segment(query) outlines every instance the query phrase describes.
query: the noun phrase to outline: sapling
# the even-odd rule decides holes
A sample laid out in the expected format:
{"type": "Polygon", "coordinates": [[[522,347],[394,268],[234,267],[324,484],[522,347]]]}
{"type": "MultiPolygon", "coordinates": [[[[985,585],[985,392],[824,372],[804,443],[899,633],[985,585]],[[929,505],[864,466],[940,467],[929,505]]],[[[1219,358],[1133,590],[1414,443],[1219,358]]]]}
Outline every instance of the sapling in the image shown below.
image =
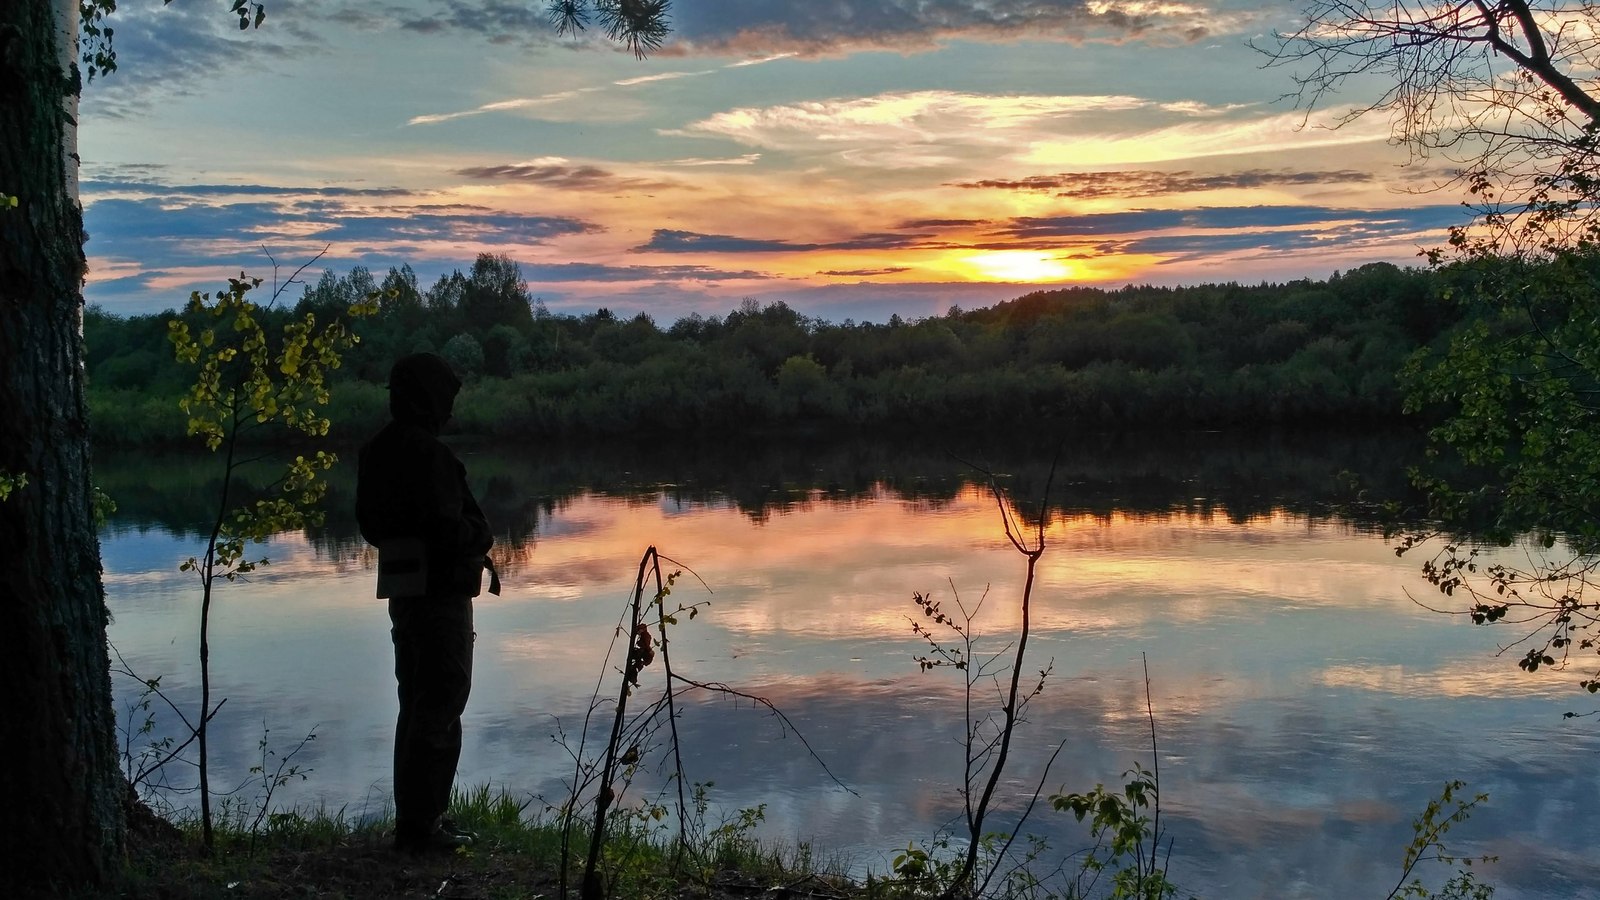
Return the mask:
{"type": "MultiPolygon", "coordinates": [[[[249,297],[264,282],[253,277],[230,278],[228,288],[212,293],[193,292],[183,315],[168,322],[168,335],[178,362],[195,366],[195,380],[181,400],[189,436],[198,437],[219,460],[220,482],[203,552],[185,561],[179,569],[196,574],[201,588],[199,639],[201,699],[196,731],[203,843],[208,850],[214,845],[208,746],[209,723],[216,710],[211,701],[210,622],[217,581],[235,582],[270,561],[246,550],[275,534],[321,524],[322,514],[317,508],[327,486],[318,476],[336,464],[337,456],[320,448],[292,456],[251,500],[242,500],[245,470],[274,461],[275,451],[261,449],[263,440],[293,436],[324,438],[328,433],[329,373],[340,366],[341,354],[360,340],[342,321],[318,323],[313,313],[287,318],[271,308],[305,266],[274,290],[265,308],[249,297]],[[268,326],[281,322],[275,334],[268,326]]],[[[379,295],[370,294],[348,309],[352,318],[376,313],[379,295]]]]}

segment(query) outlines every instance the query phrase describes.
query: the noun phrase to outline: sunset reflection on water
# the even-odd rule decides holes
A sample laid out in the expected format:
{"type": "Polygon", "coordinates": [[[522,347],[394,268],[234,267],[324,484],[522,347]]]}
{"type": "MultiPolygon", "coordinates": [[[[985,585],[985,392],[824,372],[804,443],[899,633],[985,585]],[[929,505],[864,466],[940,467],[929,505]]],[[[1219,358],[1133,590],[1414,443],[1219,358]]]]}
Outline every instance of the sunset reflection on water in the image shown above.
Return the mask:
{"type": "MultiPolygon", "coordinates": [[[[1175,840],[1172,870],[1185,889],[1209,897],[1380,896],[1393,882],[1411,819],[1450,777],[1492,794],[1491,804],[1459,832],[1465,850],[1518,856],[1494,875],[1504,897],[1593,896],[1600,875],[1579,836],[1600,833],[1600,803],[1590,765],[1599,746],[1593,725],[1560,719],[1577,701],[1569,672],[1529,678],[1495,653],[1495,634],[1426,611],[1405,596],[1422,587],[1414,559],[1398,559],[1383,539],[1347,523],[1280,511],[1239,521],[1218,511],[1051,515],[1035,594],[1028,670],[1054,665],[1011,767],[998,826],[1016,815],[1057,743],[1064,747],[1044,789],[1085,790],[1151,758],[1143,663],[1157,722],[1165,819],[1175,840]],[[1558,869],[1556,882],[1531,876],[1558,869]]],[[[460,779],[558,800],[569,763],[551,735],[575,728],[599,678],[641,554],[651,544],[684,567],[670,601],[709,604],[671,631],[676,670],[769,698],[790,718],[799,735],[747,703],[690,695],[680,723],[693,781],[715,781],[711,796],[723,810],[768,804],[764,834],[842,851],[861,872],[913,839],[925,840],[959,813],[960,676],[952,670],[919,671],[911,656],[927,650],[910,629],[912,591],[983,606],[976,630],[997,651],[1017,629],[1024,559],[1007,543],[994,499],[970,485],[947,500],[908,500],[884,488],[840,503],[820,493],[754,517],[731,502],[581,493],[560,502],[516,548],[503,547],[504,593],[478,602],[475,681],[460,779]]],[[[394,699],[385,605],[372,597],[371,555],[347,543],[332,551],[286,535],[266,547],[273,563],[244,585],[222,587],[213,628],[213,666],[227,706],[217,721],[220,768],[239,776],[254,761],[263,721],[286,739],[318,724],[307,760],[315,774],[287,800],[321,799],[356,810],[386,794],[394,699]]],[[[141,532],[115,524],[102,536],[114,643],[135,667],[182,697],[196,682],[192,648],[199,592],[175,564],[194,550],[160,529],[141,532]]],[[[1074,850],[1083,837],[1067,816],[1041,811],[1028,828],[1074,850]]]]}

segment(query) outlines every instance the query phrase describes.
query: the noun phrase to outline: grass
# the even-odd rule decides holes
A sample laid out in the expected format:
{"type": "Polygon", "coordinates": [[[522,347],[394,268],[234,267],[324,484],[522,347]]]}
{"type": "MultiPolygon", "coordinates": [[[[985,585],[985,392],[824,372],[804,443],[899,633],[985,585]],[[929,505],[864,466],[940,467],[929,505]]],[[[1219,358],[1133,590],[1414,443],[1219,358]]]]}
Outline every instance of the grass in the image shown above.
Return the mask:
{"type": "MultiPolygon", "coordinates": [[[[271,814],[252,831],[253,817],[235,813],[218,821],[215,852],[203,852],[198,822],[188,816],[169,822],[142,808],[131,814],[129,856],[121,884],[80,900],[186,900],[190,898],[349,898],[433,898],[437,900],[534,900],[561,896],[561,816],[531,800],[482,786],[454,796],[449,815],[479,837],[473,848],[455,853],[411,856],[391,850],[392,818],[386,814],[352,818],[345,809],[308,808],[271,814]]],[[[808,845],[776,846],[757,840],[749,831],[760,818],[759,811],[746,811],[716,827],[692,829],[687,841],[650,809],[621,811],[610,826],[602,866],[608,897],[638,900],[673,897],[734,898],[776,891],[820,899],[858,896],[863,891],[844,876],[841,859],[817,857],[808,845]]],[[[570,897],[577,898],[588,834],[574,833],[567,886],[570,897]]]]}

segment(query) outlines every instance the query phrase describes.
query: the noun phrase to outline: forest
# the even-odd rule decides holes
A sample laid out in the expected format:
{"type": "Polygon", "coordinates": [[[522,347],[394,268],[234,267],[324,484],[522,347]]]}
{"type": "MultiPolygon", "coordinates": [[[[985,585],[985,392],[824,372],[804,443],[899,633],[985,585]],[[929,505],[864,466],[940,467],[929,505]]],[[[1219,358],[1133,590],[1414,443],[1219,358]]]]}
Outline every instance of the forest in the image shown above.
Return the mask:
{"type": "MultiPolygon", "coordinates": [[[[456,270],[423,289],[409,266],[394,267],[380,280],[365,268],[325,272],[294,301],[271,304],[262,313],[270,327],[312,313],[319,323],[344,318],[353,302],[377,295],[380,312],[349,323],[359,337],[333,382],[330,412],[336,442],[357,441],[386,418],[385,377],[392,360],[414,351],[438,351],[465,377],[453,431],[484,437],[584,438],[671,433],[769,435],[868,431],[903,435],[1022,431],[1038,434],[1190,428],[1377,425],[1398,421],[1403,397],[1395,376],[1411,353],[1439,337],[1458,316],[1441,285],[1449,273],[1375,263],[1320,281],[1180,287],[1070,288],[1036,291],[990,307],[913,320],[831,322],[805,316],[783,303],[746,300],[723,316],[692,314],[664,326],[645,313],[624,319],[603,308],[584,315],[553,314],[530,293],[515,260],[483,253],[466,273],[456,270]]],[[[84,323],[93,441],[97,447],[152,446],[185,440],[185,419],[178,402],[194,371],[174,361],[168,322],[204,314],[170,311],[122,317],[91,306],[84,323]]]]}

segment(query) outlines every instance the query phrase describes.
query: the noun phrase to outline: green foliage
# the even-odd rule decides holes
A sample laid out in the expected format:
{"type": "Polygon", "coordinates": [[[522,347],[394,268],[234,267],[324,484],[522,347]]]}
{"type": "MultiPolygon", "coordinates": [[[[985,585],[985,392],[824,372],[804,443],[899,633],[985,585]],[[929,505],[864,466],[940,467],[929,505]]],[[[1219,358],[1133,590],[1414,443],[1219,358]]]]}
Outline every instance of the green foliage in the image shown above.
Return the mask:
{"type": "Polygon", "coordinates": [[[910,842],[905,850],[896,854],[891,860],[890,869],[897,886],[912,896],[937,896],[951,885],[961,867],[959,858],[949,852],[949,841],[945,838],[940,838],[927,845],[920,846],[914,841],[910,842]]]}
{"type": "MultiPolygon", "coordinates": [[[[227,443],[222,503],[227,504],[231,482],[241,464],[233,455],[240,438],[254,429],[275,427],[314,437],[326,436],[331,423],[323,411],[330,401],[327,374],[340,366],[340,353],[359,341],[339,320],[319,327],[312,312],[282,323],[279,335],[270,335],[260,308],[247,296],[262,281],[242,277],[230,280],[229,289],[211,294],[193,293],[185,317],[169,321],[169,337],[177,360],[195,368],[195,381],[178,405],[187,416],[187,434],[199,437],[208,450],[217,451],[227,443]]],[[[182,569],[199,571],[207,586],[217,574],[230,581],[267,561],[244,560],[246,543],[263,541],[272,534],[321,523],[316,507],[327,486],[317,475],[333,467],[338,457],[319,449],[288,461],[275,482],[276,496],[263,497],[219,516],[216,536],[202,560],[189,559],[182,569]]],[[[352,315],[370,314],[369,305],[352,306],[352,315]]]]}
{"type": "Polygon", "coordinates": [[[0,502],[6,501],[13,492],[27,486],[28,478],[26,473],[16,473],[0,470],[0,502]]]}
{"type": "MultiPolygon", "coordinates": [[[[942,835],[926,843],[913,841],[891,858],[889,878],[878,879],[869,875],[867,889],[868,897],[883,895],[908,898],[951,897],[965,895],[960,882],[965,853],[952,851],[949,838],[942,835]]],[[[1040,897],[1052,900],[1059,895],[1033,875],[1033,865],[1050,852],[1044,839],[1030,836],[1025,839],[1025,848],[1018,858],[1007,859],[1018,840],[1017,836],[1001,832],[987,832],[975,844],[978,871],[998,873],[980,896],[1006,898],[1040,897]]]]}
{"type": "Polygon", "coordinates": [[[1584,538],[1600,538],[1600,525],[1591,514],[1600,498],[1600,432],[1595,400],[1600,388],[1600,248],[1562,253],[1547,260],[1484,258],[1464,263],[1450,272],[1452,294],[1470,315],[1440,352],[1420,352],[1406,368],[1407,410],[1440,409],[1444,418],[1433,428],[1434,454],[1465,469],[1465,478],[1427,481],[1442,514],[1457,519],[1470,515],[1500,541],[1532,529],[1584,538]]]}
{"type": "Polygon", "coordinates": [[[483,372],[485,361],[485,355],[481,344],[469,334],[462,333],[450,338],[440,350],[440,355],[465,379],[474,378],[483,372]]]}
{"type": "MultiPolygon", "coordinates": [[[[959,861],[946,870],[926,868],[927,861],[909,853],[906,858],[921,874],[937,876],[942,882],[941,899],[984,894],[1000,873],[1017,833],[1001,836],[997,846],[989,840],[985,824],[993,810],[992,803],[1007,766],[1014,737],[1032,701],[1040,695],[1053,669],[1053,661],[1038,669],[1038,679],[1025,688],[1023,682],[1037,566],[1046,549],[1047,502],[1055,472],[1053,463],[1043,491],[1036,528],[1030,536],[992,473],[988,473],[990,493],[996,503],[1007,541],[1025,561],[1025,580],[1017,603],[1020,625],[1012,643],[995,653],[979,652],[975,622],[987,599],[987,591],[970,607],[951,586],[958,615],[946,613],[940,601],[920,592],[912,595],[923,619],[910,618],[913,633],[929,644],[929,656],[914,656],[923,672],[946,665],[963,673],[966,731],[962,743],[965,762],[960,790],[964,803],[963,817],[968,844],[959,861]],[[981,683],[993,691],[996,707],[985,709],[973,702],[981,683]]],[[[1019,833],[1039,796],[1037,788],[1013,827],[1019,833]]],[[[1053,753],[1040,778],[1041,786],[1055,757],[1053,753]]]]}
{"type": "Polygon", "coordinates": [[[1462,781],[1450,781],[1445,784],[1439,796],[1431,800],[1413,822],[1414,837],[1404,852],[1401,877],[1387,898],[1416,898],[1420,900],[1487,900],[1494,892],[1493,886],[1478,881],[1472,869],[1475,863],[1492,863],[1496,859],[1490,856],[1470,857],[1454,854],[1445,843],[1445,838],[1454,827],[1466,821],[1475,807],[1487,800],[1487,795],[1479,793],[1469,800],[1461,799],[1460,792],[1466,787],[1462,781]],[[1420,877],[1413,876],[1417,866],[1424,862],[1438,862],[1448,866],[1461,866],[1437,893],[1428,889],[1420,877]]]}
{"type": "Polygon", "coordinates": [[[1110,874],[1110,898],[1117,900],[1164,900],[1177,894],[1177,888],[1167,878],[1165,867],[1158,862],[1159,836],[1152,811],[1159,807],[1159,783],[1153,773],[1137,764],[1123,775],[1128,780],[1120,791],[1109,790],[1101,783],[1088,793],[1054,794],[1050,799],[1055,810],[1071,812],[1079,822],[1089,820],[1094,844],[1083,857],[1070,897],[1090,896],[1103,875],[1110,874]]]}
{"type": "MultiPolygon", "coordinates": [[[[112,498],[95,485],[91,497],[93,520],[97,526],[103,526],[111,513],[115,512],[116,505],[112,498]]],[[[16,473],[0,470],[0,502],[6,501],[12,493],[26,487],[29,483],[27,473],[16,473]]]]}
{"type": "MultiPolygon", "coordinates": [[[[114,29],[106,20],[109,15],[116,11],[118,0],[79,0],[80,18],[78,47],[88,80],[92,81],[97,75],[107,75],[117,70],[117,59],[113,41],[114,29]]],[[[264,4],[247,0],[232,0],[229,12],[237,17],[239,30],[258,28],[265,22],[266,14],[264,4]]],[[[162,0],[164,6],[173,0],[162,0]]]]}
{"type": "Polygon", "coordinates": [[[315,726],[288,752],[280,755],[270,742],[270,729],[263,723],[262,734],[258,742],[259,761],[250,767],[249,772],[259,783],[254,816],[248,829],[253,840],[261,836],[264,828],[269,832],[280,829],[287,823],[295,823],[297,816],[273,809],[272,799],[276,790],[293,781],[305,781],[312,770],[307,766],[295,762],[295,757],[316,737],[315,726]]]}
{"type": "Polygon", "coordinates": [[[92,411],[91,426],[95,448],[142,447],[167,447],[184,444],[188,417],[180,407],[178,394],[157,394],[135,389],[104,388],[91,383],[86,393],[92,411]]]}
{"type": "Polygon", "coordinates": [[[158,773],[175,754],[176,738],[170,734],[155,736],[156,719],[152,709],[157,699],[171,703],[161,689],[161,676],[146,678],[133,672],[114,645],[109,646],[117,661],[110,671],[113,675],[127,679],[138,686],[138,694],[126,701],[122,714],[117,717],[122,769],[129,786],[148,802],[154,801],[166,811],[160,797],[150,790],[149,778],[158,773]]]}
{"type": "Polygon", "coordinates": [[[105,527],[111,515],[117,511],[117,504],[111,496],[97,485],[92,487],[91,501],[92,505],[92,514],[96,527],[105,527]]]}
{"type": "MultiPolygon", "coordinates": [[[[664,329],[646,314],[623,320],[606,309],[582,316],[552,314],[530,295],[515,261],[485,254],[467,272],[450,272],[423,291],[408,267],[393,268],[380,282],[359,265],[342,276],[326,271],[293,309],[326,322],[369,293],[381,298],[381,310],[362,324],[362,343],[345,352],[345,366],[329,375],[329,389],[381,386],[394,359],[419,350],[439,351],[470,379],[457,407],[456,428],[483,436],[552,437],[656,433],[849,430],[981,432],[1024,426],[1033,431],[1399,421],[1401,400],[1394,376],[1406,355],[1445,328],[1457,309],[1436,297],[1435,274],[1373,264],[1325,281],[1251,286],[1228,284],[1182,288],[1068,289],[1039,292],[988,308],[891,325],[812,320],[784,304],[746,301],[723,316],[688,315],[664,329]]],[[[141,316],[123,320],[92,309],[85,326],[96,442],[127,444],[152,442],[160,432],[123,408],[136,396],[178,396],[187,384],[161,357],[166,333],[141,316]]]]}
{"type": "MultiPolygon", "coordinates": [[[[1466,603],[1465,613],[1477,624],[1515,623],[1523,629],[1521,667],[1530,672],[1567,663],[1573,650],[1599,649],[1600,603],[1590,589],[1600,550],[1600,428],[1600,246],[1585,246],[1536,258],[1481,255],[1463,260],[1445,271],[1449,293],[1467,314],[1442,347],[1417,353],[1404,371],[1408,410],[1432,415],[1430,467],[1414,474],[1444,531],[1459,535],[1423,563],[1423,576],[1445,596],[1466,603]],[[1527,537],[1531,546],[1520,564],[1481,558],[1477,541],[1506,545],[1527,537]]],[[[1411,534],[1399,545],[1402,554],[1424,543],[1429,534],[1411,534]]],[[[1600,669],[1580,683],[1591,692],[1600,691],[1600,669]]]]}
{"type": "MultiPolygon", "coordinates": [[[[199,653],[201,676],[199,713],[193,728],[197,744],[201,822],[206,847],[214,845],[207,737],[209,721],[221,706],[211,702],[209,626],[214,587],[218,577],[230,583],[269,562],[266,558],[247,558],[247,544],[265,542],[272,534],[322,524],[322,512],[317,508],[328,484],[318,476],[333,467],[338,457],[322,449],[297,454],[286,462],[264,495],[237,505],[238,481],[248,461],[240,455],[241,438],[252,431],[267,429],[316,438],[326,437],[331,421],[322,413],[329,402],[328,373],[340,367],[341,353],[359,341],[338,319],[319,326],[315,311],[288,317],[276,316],[248,298],[262,280],[241,275],[215,294],[193,293],[183,316],[168,321],[168,337],[177,360],[194,371],[194,380],[178,404],[187,417],[186,431],[214,453],[221,451],[221,474],[213,521],[202,555],[184,560],[179,570],[196,573],[202,592],[199,653]]],[[[273,790],[299,770],[266,775],[267,749],[263,740],[262,776],[267,802],[273,790]]],[[[380,299],[375,291],[351,304],[347,313],[355,318],[375,314],[380,299]]],[[[264,801],[252,830],[257,830],[269,808],[264,801]]]]}
{"type": "MultiPolygon", "coordinates": [[[[1091,846],[1067,858],[1068,865],[1058,863],[1051,877],[1065,875],[1065,883],[1044,883],[1033,875],[1034,864],[1053,855],[1043,839],[1027,838],[1020,859],[1001,865],[1018,841],[1018,835],[994,832],[982,835],[975,843],[980,871],[1005,871],[1004,879],[993,887],[999,897],[1044,897],[1056,900],[1085,900],[1092,897],[1113,900],[1164,900],[1178,896],[1178,889],[1168,878],[1161,855],[1159,826],[1155,818],[1159,807],[1159,777],[1137,764],[1124,775],[1129,780],[1119,791],[1099,784],[1086,793],[1056,794],[1049,798],[1053,807],[1090,823],[1091,846]]],[[[964,852],[952,851],[949,838],[941,836],[928,843],[911,842],[891,858],[889,877],[868,880],[868,893],[910,898],[960,896],[964,852]]]]}
{"type": "Polygon", "coordinates": [[[640,59],[657,49],[670,30],[666,15],[671,0],[550,0],[547,9],[548,18],[559,34],[575,34],[585,29],[593,16],[611,40],[622,42],[640,59]]]}
{"type": "Polygon", "coordinates": [[[683,826],[671,838],[668,824],[672,811],[660,801],[617,810],[615,822],[607,831],[614,836],[606,850],[613,889],[631,887],[642,888],[655,882],[670,894],[683,881],[710,886],[720,874],[732,871],[751,873],[783,867],[781,861],[756,838],[755,833],[766,817],[766,804],[740,809],[711,818],[711,791],[714,781],[693,783],[683,826]],[[670,869],[663,871],[659,865],[659,847],[670,844],[677,858],[670,869]]]}
{"type": "MultiPolygon", "coordinates": [[[[318,328],[315,314],[309,313],[284,323],[277,339],[270,338],[258,306],[247,298],[248,292],[261,284],[261,279],[242,276],[231,280],[228,290],[210,294],[192,293],[185,317],[169,321],[169,337],[177,360],[196,367],[195,379],[179,406],[188,415],[187,434],[201,436],[208,449],[215,450],[239,431],[276,422],[306,435],[325,436],[330,424],[320,411],[329,401],[326,373],[340,366],[340,353],[359,341],[339,320],[318,328]],[[199,333],[192,333],[190,320],[199,320],[199,333]]],[[[350,313],[363,315],[376,309],[357,305],[350,313]]]]}
{"type": "MultiPolygon", "coordinates": [[[[760,804],[755,807],[742,808],[725,818],[720,824],[706,832],[709,851],[702,855],[711,861],[716,868],[723,869],[734,867],[757,850],[758,844],[754,836],[755,829],[765,820],[766,804],[760,804]]],[[[703,789],[698,785],[694,802],[697,816],[704,823],[706,802],[703,789]]],[[[712,785],[708,782],[705,787],[712,785]]]]}
{"type": "MultiPolygon", "coordinates": [[[[556,896],[548,881],[559,860],[561,822],[534,798],[486,784],[455,789],[447,815],[479,837],[470,850],[409,860],[402,866],[385,864],[395,822],[388,810],[336,808],[314,805],[275,810],[255,834],[250,829],[255,809],[250,802],[232,803],[218,823],[214,853],[197,852],[199,821],[179,810],[174,815],[182,840],[133,854],[125,879],[108,896],[143,898],[248,896],[433,897],[535,898],[556,896]]],[[[611,828],[619,866],[610,870],[608,897],[637,899],[691,896],[733,896],[758,894],[773,885],[790,885],[791,891],[838,898],[860,896],[857,887],[844,876],[845,860],[817,857],[807,844],[758,846],[742,826],[759,812],[747,809],[725,821],[741,849],[716,855],[725,866],[717,870],[684,869],[685,853],[678,841],[655,826],[647,810],[620,809],[611,828]]]]}

